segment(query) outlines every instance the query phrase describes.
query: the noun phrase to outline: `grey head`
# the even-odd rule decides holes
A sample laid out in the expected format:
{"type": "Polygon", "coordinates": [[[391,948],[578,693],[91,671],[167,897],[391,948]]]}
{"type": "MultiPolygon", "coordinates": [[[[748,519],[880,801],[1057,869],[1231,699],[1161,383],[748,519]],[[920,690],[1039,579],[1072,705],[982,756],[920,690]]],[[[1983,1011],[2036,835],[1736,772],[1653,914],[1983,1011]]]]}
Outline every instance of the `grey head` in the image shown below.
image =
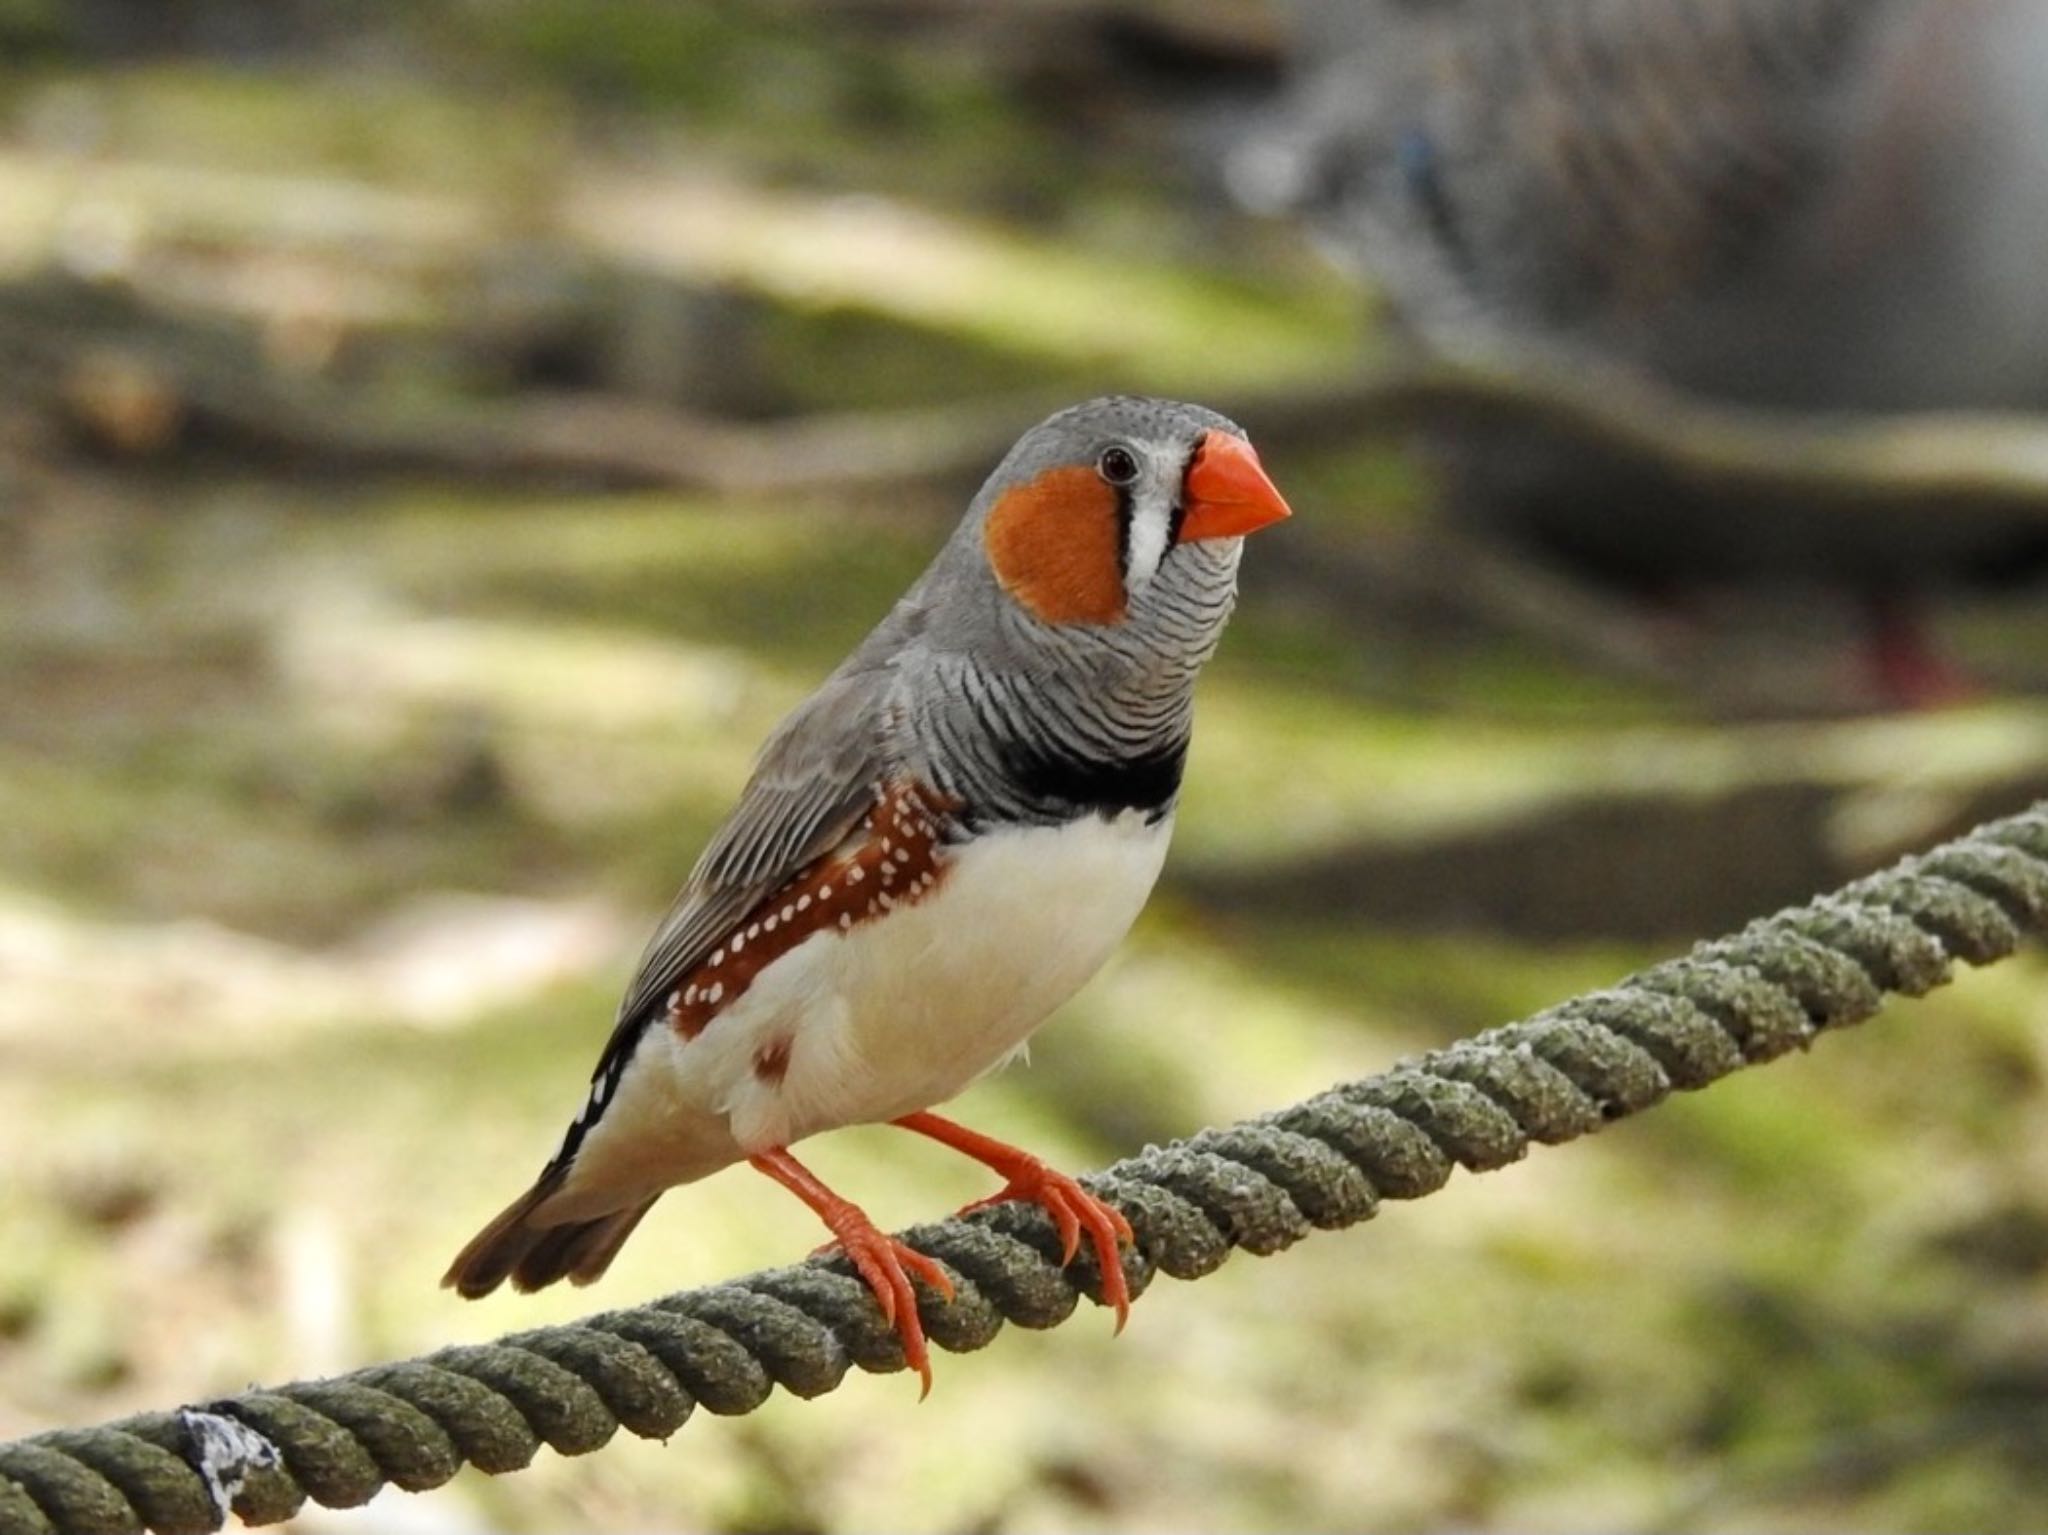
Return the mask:
{"type": "Polygon", "coordinates": [[[1285,508],[1269,485],[1200,491],[1222,462],[1257,468],[1241,427],[1202,406],[1141,397],[1111,395],[1059,411],[1023,435],[991,473],[911,599],[924,607],[929,641],[940,648],[1015,647],[1020,665],[1049,640],[1130,656],[1147,642],[1172,651],[1186,632],[1161,633],[1161,620],[1193,595],[1233,581],[1243,533],[1271,518],[1255,518],[1244,525],[1219,517],[1212,504],[1222,494],[1251,495],[1261,509],[1285,508]]]}
{"type": "Polygon", "coordinates": [[[996,467],[934,563],[870,641],[891,671],[889,733],[907,768],[989,820],[1056,820],[1080,813],[1169,809],[1190,732],[1193,680],[1214,650],[1233,605],[1243,537],[1288,513],[1236,423],[1199,405],[1114,395],[1070,406],[1027,432],[996,467]]]}

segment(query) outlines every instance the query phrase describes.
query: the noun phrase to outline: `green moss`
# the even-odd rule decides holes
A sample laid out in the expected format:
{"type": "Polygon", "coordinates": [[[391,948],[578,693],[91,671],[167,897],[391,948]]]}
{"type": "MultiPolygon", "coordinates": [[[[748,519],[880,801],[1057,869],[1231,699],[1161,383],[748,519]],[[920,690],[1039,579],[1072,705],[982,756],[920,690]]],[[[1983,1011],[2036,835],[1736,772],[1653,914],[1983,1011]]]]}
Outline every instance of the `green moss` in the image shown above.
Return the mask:
{"type": "Polygon", "coordinates": [[[249,71],[196,62],[168,62],[86,74],[45,75],[37,90],[61,94],[93,115],[103,153],[256,172],[330,175],[461,194],[519,194],[554,172],[566,151],[566,119],[548,97],[528,92],[469,98],[396,73],[341,74],[310,68],[249,71]]]}
{"type": "Polygon", "coordinates": [[[583,620],[766,657],[800,677],[820,677],[881,618],[938,547],[944,532],[934,522],[860,514],[826,501],[806,510],[644,498],[485,508],[458,498],[399,502],[387,516],[351,528],[350,542],[368,539],[408,594],[447,612],[508,614],[523,620],[583,620]]]}
{"type": "Polygon", "coordinates": [[[63,42],[65,35],[63,8],[59,0],[0,0],[0,45],[17,59],[25,54],[57,49],[63,42]]]}
{"type": "Polygon", "coordinates": [[[792,303],[769,304],[757,345],[759,365],[786,390],[782,404],[792,411],[866,411],[913,405],[936,405],[1013,390],[1063,387],[1079,393],[1090,387],[1082,369],[1050,358],[1025,354],[990,341],[852,306],[809,307],[792,303]]]}
{"type": "Polygon", "coordinates": [[[517,0],[494,9],[488,27],[444,16],[443,34],[492,62],[503,78],[537,84],[613,115],[636,112],[683,123],[697,142],[711,144],[781,178],[863,185],[973,201],[1000,184],[1012,199],[1022,194],[1061,203],[1075,192],[1074,178],[1059,176],[1051,137],[1025,104],[1008,99],[973,55],[923,43],[917,34],[888,42],[823,10],[798,27],[781,7],[718,0],[657,7],[612,0],[517,0]]]}

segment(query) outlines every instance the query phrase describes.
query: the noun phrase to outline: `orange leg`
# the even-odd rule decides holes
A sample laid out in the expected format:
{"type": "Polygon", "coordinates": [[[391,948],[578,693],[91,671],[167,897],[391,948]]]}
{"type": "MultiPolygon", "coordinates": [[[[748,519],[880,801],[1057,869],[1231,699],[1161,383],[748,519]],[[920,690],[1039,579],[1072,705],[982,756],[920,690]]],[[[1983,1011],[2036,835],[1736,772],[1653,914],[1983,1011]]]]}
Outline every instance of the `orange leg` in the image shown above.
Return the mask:
{"type": "Polygon", "coordinates": [[[1014,1199],[1039,1204],[1051,1215],[1064,1249],[1063,1262],[1071,1262],[1078,1252],[1081,1233],[1086,1229],[1101,1272],[1104,1297],[1116,1312],[1116,1330],[1120,1333],[1128,1318],[1130,1299],[1118,1244],[1134,1241],[1132,1229],[1120,1211],[1086,1191],[1075,1179],[1051,1169],[1035,1156],[926,1111],[893,1120],[896,1125],[936,1140],[988,1166],[1007,1180],[1003,1191],[966,1207],[961,1213],[1014,1199]]]}
{"type": "Polygon", "coordinates": [[[879,1230],[862,1209],[832,1191],[783,1148],[750,1157],[750,1165],[785,1187],[821,1217],[874,1295],[886,1321],[896,1329],[907,1362],[922,1380],[921,1398],[930,1392],[932,1380],[928,1351],[911,1282],[912,1272],[948,1301],[954,1296],[952,1283],[939,1263],[879,1230]]]}

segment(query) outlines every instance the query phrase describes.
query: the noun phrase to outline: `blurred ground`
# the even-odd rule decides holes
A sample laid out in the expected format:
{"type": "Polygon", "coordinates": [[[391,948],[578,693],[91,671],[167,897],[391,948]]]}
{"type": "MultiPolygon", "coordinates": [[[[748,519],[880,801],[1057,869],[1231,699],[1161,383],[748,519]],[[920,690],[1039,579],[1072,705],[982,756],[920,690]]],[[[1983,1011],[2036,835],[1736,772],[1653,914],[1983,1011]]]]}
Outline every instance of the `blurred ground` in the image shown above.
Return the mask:
{"type": "MultiPolygon", "coordinates": [[[[0,1262],[0,1437],[481,1337],[793,1257],[817,1239],[805,1211],[742,1174],[671,1196],[597,1292],[460,1304],[433,1286],[453,1247],[535,1168],[576,1103],[633,952],[742,778],[752,746],[913,577],[961,503],[958,478],[809,462],[798,489],[670,485],[643,460],[684,425],[1046,399],[1127,386],[1219,399],[1347,372],[1368,314],[1289,231],[1237,221],[1186,171],[1266,66],[1257,14],[1224,4],[886,5],[125,6],[0,3],[0,353],[0,1262]],[[510,457],[500,413],[597,400],[610,464],[510,457]]],[[[929,1404],[897,1377],[492,1481],[297,1522],[311,1529],[1884,1529],[2033,1527],[2048,1510],[2048,967],[2028,959],[1712,1094],[1275,1260],[1149,1294],[1118,1342],[1100,1317],[941,1364],[929,1404]]],[[[1392,450],[1319,441],[1267,452],[1308,542],[1248,559],[1243,610],[1210,677],[1169,881],[1122,958],[962,1113],[1076,1167],[1264,1107],[1554,1000],[2048,789],[2048,707],[2015,692],[1923,717],[1725,719],[1682,681],[1602,674],[1543,644],[1307,579],[1308,549],[1390,549],[1426,517],[1419,475],[1392,450]]],[[[971,1168],[881,1131],[821,1142],[819,1168],[897,1225],[986,1191],[971,1168]]],[[[1994,676],[2039,660],[2039,602],[1944,609],[1943,633],[1994,676]]]]}

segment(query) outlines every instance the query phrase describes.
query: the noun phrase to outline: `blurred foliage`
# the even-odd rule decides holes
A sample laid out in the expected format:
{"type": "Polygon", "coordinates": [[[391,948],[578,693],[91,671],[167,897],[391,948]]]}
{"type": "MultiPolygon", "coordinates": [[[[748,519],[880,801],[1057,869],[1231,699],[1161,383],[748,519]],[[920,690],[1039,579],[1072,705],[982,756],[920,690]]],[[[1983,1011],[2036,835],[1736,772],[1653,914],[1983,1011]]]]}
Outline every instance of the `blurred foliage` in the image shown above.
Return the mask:
{"type": "MultiPolygon", "coordinates": [[[[128,457],[0,409],[0,1309],[0,1434],[10,1435],[496,1333],[796,1256],[818,1236],[796,1203],[738,1173],[671,1196],[599,1291],[460,1304],[432,1286],[449,1253],[540,1161],[574,1105],[639,939],[738,787],[755,743],[911,579],[958,509],[956,488],[764,498],[360,476],[208,446],[128,457]]],[[[1360,307],[1298,243],[1207,204],[1172,149],[1208,123],[1157,39],[1213,60],[1221,7],[1119,5],[1119,27],[1069,25],[1086,7],[987,6],[913,25],[884,6],[575,4],[173,8],[125,33],[134,7],[10,2],[1,176],[23,216],[0,242],[17,279],[67,263],[158,312],[241,326],[258,365],[340,381],[418,414],[573,387],[752,418],[1135,385],[1200,393],[1345,367],[1360,307]],[[716,196],[737,222],[664,245],[659,211],[716,196]],[[826,237],[847,210],[894,245],[853,264],[826,237]],[[1121,99],[1062,94],[1124,71],[1121,99]]],[[[930,1404],[894,1378],[637,1444],[408,1502],[415,1526],[455,1529],[1883,1529],[2031,1527],[2048,1507],[2048,971],[2027,959],[1700,1098],[1277,1259],[1149,1294],[1115,1344],[1100,1317],[941,1363],[930,1404]]],[[[1309,601],[1284,531],[1249,551],[1242,613],[1207,680],[1175,867],[1125,955],[962,1113],[1075,1167],[1278,1103],[1606,981],[1679,943],[1399,921],[1400,883],[1365,922],[1341,901],[1288,914],[1214,893],[1298,853],[1418,849],[1533,826],[1517,856],[1580,879],[1566,812],[1664,798],[1704,819],[1742,788],[1795,786],[1823,869],[1866,866],[2041,782],[2048,719],[2020,697],[1914,720],[1724,722],[1683,689],[1599,675],[1545,648],[1374,603],[1309,601]]],[[[1373,548],[1427,524],[1426,481],[1403,454],[1342,445],[1266,455],[1313,534],[1373,548]]],[[[821,1140],[819,1170],[895,1224],[987,1192],[975,1169],[879,1130],[821,1140]]],[[[1714,872],[1647,838],[1629,859],[1709,905],[1714,872]]],[[[1955,624],[1986,655],[2039,621],[2017,606],[1955,624]]],[[[368,1530],[396,1516],[389,1504],[299,1527],[368,1530]]],[[[1779,837],[1791,889],[1815,868],[1779,837]]]]}

